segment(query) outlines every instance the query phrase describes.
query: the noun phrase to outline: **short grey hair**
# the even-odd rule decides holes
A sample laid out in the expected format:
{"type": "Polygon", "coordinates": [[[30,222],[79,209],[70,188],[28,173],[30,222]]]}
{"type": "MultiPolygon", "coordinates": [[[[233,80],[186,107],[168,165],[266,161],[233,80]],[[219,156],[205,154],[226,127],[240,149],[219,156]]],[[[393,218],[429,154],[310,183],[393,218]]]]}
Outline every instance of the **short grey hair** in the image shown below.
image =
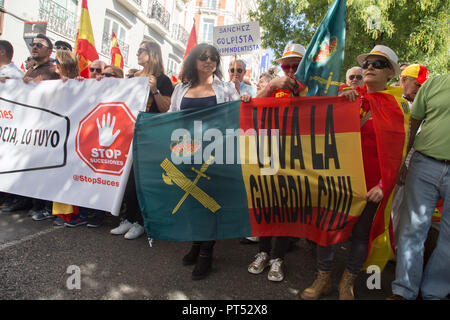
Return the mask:
{"type": "Polygon", "coordinates": [[[353,67],[347,70],[346,75],[346,80],[348,79],[349,73],[353,70],[358,70],[361,74],[362,76],[363,70],[361,67],[357,66],[356,66],[354,67],[353,67]]]}
{"type": "Polygon", "coordinates": [[[232,60],[229,65],[230,68],[233,64],[234,65],[235,62],[238,63],[242,64],[244,70],[246,70],[246,63],[241,59],[237,59],[236,61],[232,60]]]}

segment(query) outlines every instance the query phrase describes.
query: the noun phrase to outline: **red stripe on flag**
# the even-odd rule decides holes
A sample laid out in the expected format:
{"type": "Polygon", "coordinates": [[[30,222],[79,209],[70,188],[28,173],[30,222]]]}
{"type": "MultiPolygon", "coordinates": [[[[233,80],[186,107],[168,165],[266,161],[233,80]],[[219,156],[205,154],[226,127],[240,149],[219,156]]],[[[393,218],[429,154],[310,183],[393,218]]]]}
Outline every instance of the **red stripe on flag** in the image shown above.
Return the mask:
{"type": "Polygon", "coordinates": [[[287,135],[292,135],[293,130],[299,130],[300,135],[312,135],[311,125],[314,124],[314,134],[325,134],[327,123],[327,114],[330,116],[328,124],[332,124],[335,133],[352,132],[360,132],[359,123],[360,101],[350,102],[343,97],[314,97],[310,98],[298,97],[292,98],[259,98],[253,99],[248,103],[241,103],[240,128],[246,131],[249,129],[255,129],[255,119],[257,129],[274,129],[278,128],[287,135]],[[355,121],[349,121],[349,119],[355,119],[355,121]]]}
{"type": "MultiPolygon", "coordinates": [[[[291,222],[287,221],[286,215],[283,215],[283,208],[278,208],[280,214],[273,214],[274,208],[254,209],[249,209],[250,220],[252,228],[252,236],[258,237],[265,236],[285,236],[302,238],[306,238],[322,246],[326,246],[338,243],[347,240],[351,234],[354,225],[359,217],[348,216],[347,220],[341,229],[336,229],[336,225],[339,223],[339,217],[342,217],[341,213],[337,213],[336,218],[330,231],[328,231],[329,223],[333,213],[329,211],[322,230],[322,220],[317,227],[318,207],[313,207],[310,217],[303,214],[303,216],[298,214],[296,220],[291,219],[291,222]],[[283,216],[284,222],[279,222],[283,216]],[[260,219],[259,224],[256,220],[260,219]]],[[[293,208],[293,212],[301,212],[301,209],[293,208]]],[[[343,220],[340,221],[341,225],[343,220]]]]}

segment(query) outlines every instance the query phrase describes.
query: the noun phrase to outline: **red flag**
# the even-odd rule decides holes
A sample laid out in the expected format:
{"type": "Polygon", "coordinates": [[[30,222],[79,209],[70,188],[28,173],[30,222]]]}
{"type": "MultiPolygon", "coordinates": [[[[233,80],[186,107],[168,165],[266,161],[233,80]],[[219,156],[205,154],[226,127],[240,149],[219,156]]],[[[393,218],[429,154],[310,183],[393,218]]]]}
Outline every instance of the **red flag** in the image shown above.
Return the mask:
{"type": "Polygon", "coordinates": [[[124,65],[124,61],[119,47],[118,40],[114,32],[112,34],[112,38],[111,57],[111,65],[117,66],[123,69],[124,65]]]}
{"type": "MultiPolygon", "coordinates": [[[[195,25],[195,19],[190,33],[187,44],[185,53],[183,59],[184,60],[193,48],[197,45],[197,41],[195,25]]],[[[182,73],[181,69],[178,76],[178,79],[181,79],[181,71],[182,73]]]]}
{"type": "Polygon", "coordinates": [[[82,0],[82,6],[79,27],[75,43],[75,50],[79,60],[80,74],[85,78],[89,78],[89,65],[94,61],[99,59],[97,51],[95,47],[93,32],[87,4],[87,0],[82,0]]]}
{"type": "Polygon", "coordinates": [[[183,59],[184,60],[190,52],[194,46],[195,47],[197,45],[197,41],[195,25],[195,20],[189,36],[185,53],[183,59]]]}

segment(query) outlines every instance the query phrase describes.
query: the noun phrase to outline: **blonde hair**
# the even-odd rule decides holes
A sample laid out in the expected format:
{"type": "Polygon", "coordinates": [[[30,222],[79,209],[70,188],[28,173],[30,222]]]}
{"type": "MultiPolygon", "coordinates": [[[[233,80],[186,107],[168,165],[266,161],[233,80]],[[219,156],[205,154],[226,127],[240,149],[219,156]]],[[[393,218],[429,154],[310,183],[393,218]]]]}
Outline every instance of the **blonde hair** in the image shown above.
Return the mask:
{"type": "Polygon", "coordinates": [[[56,59],[58,60],[62,75],[68,78],[73,79],[80,75],[80,72],[78,62],[78,58],[72,53],[66,50],[57,50],[56,55],[56,59]]]}
{"type": "Polygon", "coordinates": [[[149,62],[144,65],[144,69],[136,72],[135,77],[143,77],[151,75],[157,77],[164,73],[163,59],[162,58],[161,47],[156,42],[145,40],[141,42],[141,47],[143,44],[145,48],[149,57],[149,62]]]}

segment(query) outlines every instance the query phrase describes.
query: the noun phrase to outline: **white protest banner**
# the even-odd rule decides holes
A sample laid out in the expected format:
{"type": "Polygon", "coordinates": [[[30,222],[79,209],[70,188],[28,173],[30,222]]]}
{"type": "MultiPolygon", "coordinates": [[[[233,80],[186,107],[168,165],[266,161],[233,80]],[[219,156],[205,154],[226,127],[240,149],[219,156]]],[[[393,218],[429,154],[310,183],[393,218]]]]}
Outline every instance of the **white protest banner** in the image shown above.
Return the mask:
{"type": "Polygon", "coordinates": [[[59,80],[25,84],[22,80],[8,80],[4,83],[0,83],[0,191],[41,199],[118,213],[132,163],[131,151],[134,126],[139,111],[145,110],[149,91],[148,78],[118,79],[106,78],[99,81],[90,78],[83,81],[68,80],[65,84],[59,80]]]}
{"type": "Polygon", "coordinates": [[[221,56],[250,54],[260,49],[260,31],[259,22],[248,22],[246,23],[215,27],[213,29],[213,44],[218,50],[221,56]]]}

